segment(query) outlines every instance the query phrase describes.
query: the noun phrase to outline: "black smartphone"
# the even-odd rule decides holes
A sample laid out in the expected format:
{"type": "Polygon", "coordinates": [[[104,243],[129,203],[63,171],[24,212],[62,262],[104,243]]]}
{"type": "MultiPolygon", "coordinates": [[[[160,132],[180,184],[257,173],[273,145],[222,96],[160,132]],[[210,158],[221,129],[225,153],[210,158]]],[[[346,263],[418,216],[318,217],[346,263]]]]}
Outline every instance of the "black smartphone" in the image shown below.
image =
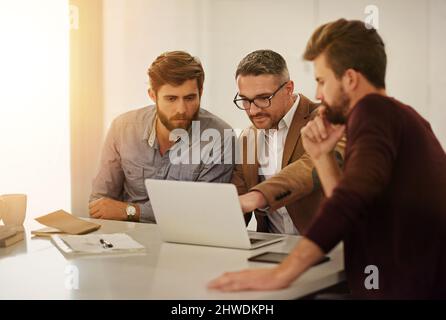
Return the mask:
{"type": "MultiPolygon", "coordinates": [[[[281,263],[288,255],[288,253],[276,252],[268,251],[248,258],[248,261],[256,262],[275,263],[281,263]]],[[[329,256],[324,256],[321,260],[313,265],[314,266],[321,264],[330,260],[329,256]]]]}

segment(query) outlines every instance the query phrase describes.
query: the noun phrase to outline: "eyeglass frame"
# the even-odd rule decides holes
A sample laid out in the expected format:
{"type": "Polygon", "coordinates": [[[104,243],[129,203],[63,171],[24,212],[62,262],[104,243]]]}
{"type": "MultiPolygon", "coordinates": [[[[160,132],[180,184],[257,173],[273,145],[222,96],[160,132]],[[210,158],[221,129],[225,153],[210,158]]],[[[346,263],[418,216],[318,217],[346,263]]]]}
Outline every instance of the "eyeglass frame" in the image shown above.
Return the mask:
{"type": "Polygon", "coordinates": [[[271,101],[274,97],[289,81],[288,79],[287,81],[280,85],[269,97],[265,98],[263,98],[269,100],[269,102],[268,106],[264,107],[259,106],[253,101],[256,99],[260,99],[258,98],[249,99],[247,98],[241,98],[237,99],[237,97],[239,94],[239,92],[237,92],[233,100],[233,102],[236,106],[238,109],[243,110],[245,111],[250,109],[251,108],[251,104],[253,104],[258,108],[263,109],[269,108],[271,105],[271,101]],[[248,101],[250,104],[249,103],[249,108],[242,108],[238,106],[237,101],[248,101]]]}

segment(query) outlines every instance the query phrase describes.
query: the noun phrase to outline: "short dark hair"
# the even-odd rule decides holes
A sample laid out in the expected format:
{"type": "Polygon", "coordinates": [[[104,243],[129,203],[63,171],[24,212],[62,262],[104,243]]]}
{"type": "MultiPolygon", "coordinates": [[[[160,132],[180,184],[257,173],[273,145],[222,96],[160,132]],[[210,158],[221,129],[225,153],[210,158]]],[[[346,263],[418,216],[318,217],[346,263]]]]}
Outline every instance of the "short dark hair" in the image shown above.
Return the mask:
{"type": "Polygon", "coordinates": [[[240,75],[244,76],[249,75],[253,75],[255,76],[267,74],[276,75],[280,76],[284,78],[283,80],[289,80],[289,74],[286,62],[284,58],[278,53],[271,50],[257,50],[250,53],[241,60],[236,70],[235,79],[240,75]]]}
{"type": "Polygon", "coordinates": [[[305,60],[312,61],[322,54],[325,54],[327,63],[331,67],[337,78],[342,77],[346,70],[351,68],[359,72],[372,84],[378,88],[385,88],[385,79],[387,59],[386,55],[384,42],[375,29],[361,21],[357,20],[352,20],[340,19],[335,21],[325,24],[317,28],[308,42],[303,56],[305,60]]]}
{"type": "Polygon", "coordinates": [[[182,84],[187,80],[196,79],[200,95],[202,92],[205,74],[202,65],[198,58],[192,56],[188,53],[183,51],[172,51],[170,52],[166,52],[157,57],[148,70],[148,74],[151,87],[156,93],[162,85],[167,84],[178,86],[182,84]]]}

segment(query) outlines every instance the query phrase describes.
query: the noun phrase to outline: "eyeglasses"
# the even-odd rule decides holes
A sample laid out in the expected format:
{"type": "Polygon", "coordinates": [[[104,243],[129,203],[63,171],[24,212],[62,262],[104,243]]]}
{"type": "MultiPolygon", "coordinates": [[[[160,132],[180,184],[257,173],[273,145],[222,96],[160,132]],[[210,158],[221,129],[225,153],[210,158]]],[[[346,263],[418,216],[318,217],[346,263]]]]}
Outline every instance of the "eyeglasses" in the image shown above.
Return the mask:
{"type": "Polygon", "coordinates": [[[257,97],[253,99],[243,98],[237,98],[239,94],[239,93],[236,94],[233,100],[234,103],[237,107],[238,108],[242,110],[246,110],[250,109],[252,103],[259,108],[263,108],[261,109],[267,108],[271,106],[271,101],[278,91],[288,83],[288,81],[286,81],[276,90],[268,97],[257,97]]]}

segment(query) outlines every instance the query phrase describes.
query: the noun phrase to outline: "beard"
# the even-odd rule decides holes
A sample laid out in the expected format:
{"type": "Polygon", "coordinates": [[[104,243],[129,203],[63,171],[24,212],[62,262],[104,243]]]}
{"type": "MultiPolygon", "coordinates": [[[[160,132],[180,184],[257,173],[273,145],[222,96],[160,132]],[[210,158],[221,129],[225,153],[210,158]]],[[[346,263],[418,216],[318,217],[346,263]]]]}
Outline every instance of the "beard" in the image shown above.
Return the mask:
{"type": "Polygon", "coordinates": [[[325,119],[332,124],[338,125],[339,124],[345,124],[347,120],[347,114],[350,103],[350,99],[341,87],[339,94],[331,105],[324,100],[322,100],[322,105],[326,106],[325,113],[325,119]]]}
{"type": "Polygon", "coordinates": [[[196,112],[190,117],[186,116],[188,115],[184,113],[177,113],[170,118],[167,117],[160,109],[157,104],[157,115],[161,123],[170,131],[172,131],[176,129],[182,129],[187,130],[190,128],[192,121],[198,119],[198,114],[200,109],[199,105],[198,108],[196,112]],[[175,120],[183,120],[180,122],[175,122],[175,120]]]}

